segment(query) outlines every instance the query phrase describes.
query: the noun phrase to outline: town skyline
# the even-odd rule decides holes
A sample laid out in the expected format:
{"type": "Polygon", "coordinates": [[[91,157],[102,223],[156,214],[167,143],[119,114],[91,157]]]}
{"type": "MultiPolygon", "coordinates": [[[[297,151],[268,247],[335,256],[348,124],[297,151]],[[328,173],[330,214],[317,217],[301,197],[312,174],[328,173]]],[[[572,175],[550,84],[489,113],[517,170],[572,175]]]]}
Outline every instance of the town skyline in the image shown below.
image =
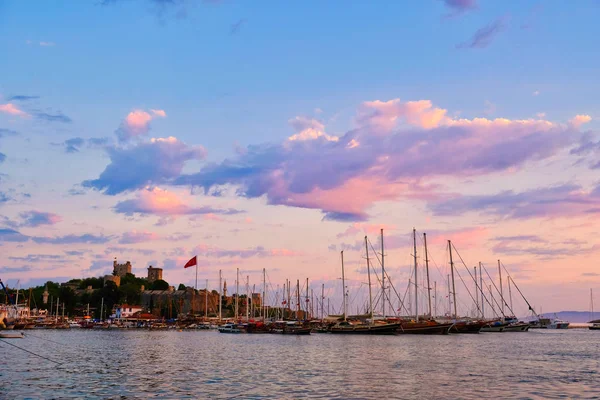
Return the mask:
{"type": "MultiPolygon", "coordinates": [[[[499,258],[532,304],[548,310],[588,310],[590,288],[600,288],[598,217],[600,210],[600,147],[597,67],[600,59],[594,51],[598,2],[558,3],[433,0],[424,2],[339,5],[310,2],[295,4],[264,3],[253,7],[238,1],[106,1],[69,3],[68,7],[23,1],[0,1],[0,53],[10,55],[0,68],[0,279],[12,287],[111,274],[114,259],[132,262],[132,273],[143,277],[149,265],[162,269],[164,281],[195,287],[195,270],[183,268],[191,257],[198,255],[198,289],[217,289],[219,269],[230,286],[239,267],[241,276],[260,284],[264,267],[272,286],[308,278],[316,291],[324,283],[332,300],[341,298],[340,250],[344,250],[348,289],[365,296],[365,235],[376,254],[383,228],[387,270],[397,288],[405,289],[413,267],[413,227],[418,231],[418,269],[424,268],[422,234],[427,232],[432,278],[444,294],[448,269],[447,240],[451,240],[470,269],[482,261],[495,280],[499,258]]],[[[459,289],[465,309],[468,295],[459,289]]]]}

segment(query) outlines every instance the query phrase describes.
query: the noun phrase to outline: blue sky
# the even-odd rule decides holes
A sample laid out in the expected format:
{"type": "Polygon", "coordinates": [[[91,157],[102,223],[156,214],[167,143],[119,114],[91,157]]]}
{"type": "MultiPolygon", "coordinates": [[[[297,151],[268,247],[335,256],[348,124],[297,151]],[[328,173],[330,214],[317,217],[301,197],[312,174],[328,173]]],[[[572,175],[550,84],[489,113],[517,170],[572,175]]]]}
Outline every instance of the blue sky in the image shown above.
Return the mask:
{"type": "MultiPolygon", "coordinates": [[[[535,284],[558,285],[568,279],[564,299],[599,281],[585,265],[570,275],[564,271],[584,255],[597,254],[594,226],[566,228],[585,224],[596,203],[597,117],[600,112],[597,45],[599,2],[456,0],[356,2],[321,2],[152,0],[74,1],[45,2],[0,0],[0,108],[0,193],[1,229],[12,229],[31,238],[26,243],[0,237],[6,255],[0,261],[0,276],[34,282],[57,277],[108,272],[113,255],[106,246],[118,246],[124,232],[136,232],[139,242],[120,247],[119,257],[136,258],[140,274],[150,262],[165,267],[170,283],[191,282],[176,265],[199,249],[219,259],[206,270],[213,282],[219,267],[235,270],[236,266],[258,271],[265,262],[272,265],[274,279],[295,278],[307,263],[309,278],[328,282],[337,275],[336,250],[382,224],[401,237],[414,227],[466,238],[474,257],[506,258],[520,268],[534,291],[535,284]],[[108,178],[117,181],[126,175],[139,184],[121,183],[126,189],[115,195],[82,183],[99,179],[114,154],[131,158],[131,169],[114,162],[119,173],[108,178]],[[87,234],[106,235],[107,243],[64,243],[31,248],[35,238],[87,234]],[[153,205],[142,213],[119,214],[117,204],[126,200],[153,205]],[[59,216],[42,225],[28,226],[23,215],[32,211],[59,216]],[[455,150],[441,142],[440,135],[453,135],[464,130],[465,142],[455,150]],[[79,257],[21,259],[31,254],[60,255],[80,248],[88,252],[79,257]],[[495,238],[520,237],[526,229],[539,239],[524,243],[519,238],[501,248],[495,238]],[[419,144],[428,143],[439,156],[412,158],[419,144]],[[259,249],[253,256],[224,256],[222,250],[259,249]],[[452,215],[435,213],[449,204],[462,210],[452,215]],[[116,143],[116,130],[125,128],[129,142],[116,143]],[[80,137],[76,151],[67,152],[65,141],[80,137]],[[392,161],[373,160],[390,148],[392,161]],[[159,197],[173,208],[171,213],[157,206],[159,197]],[[345,152],[342,147],[362,149],[358,156],[345,152]],[[243,178],[231,165],[248,167],[243,178]],[[188,233],[188,239],[170,241],[177,234],[188,233]],[[289,140],[295,133],[302,136],[302,144],[289,140]],[[527,217],[511,218],[516,207],[527,217]],[[510,191],[523,194],[516,198],[500,194],[510,191]],[[175,137],[178,143],[150,140],[175,137]],[[138,162],[155,156],[157,164],[138,162]],[[479,118],[491,121],[485,125],[472,122],[479,118]],[[198,212],[205,205],[217,212],[198,212]],[[549,275],[539,264],[551,265],[549,275]],[[563,204],[558,211],[546,204],[563,204]],[[153,255],[138,252],[152,247],[153,255]]],[[[540,297],[539,303],[562,304],[550,297],[540,297]]],[[[398,259],[410,254],[398,245],[398,259]]],[[[409,272],[399,269],[403,281],[409,272]]]]}

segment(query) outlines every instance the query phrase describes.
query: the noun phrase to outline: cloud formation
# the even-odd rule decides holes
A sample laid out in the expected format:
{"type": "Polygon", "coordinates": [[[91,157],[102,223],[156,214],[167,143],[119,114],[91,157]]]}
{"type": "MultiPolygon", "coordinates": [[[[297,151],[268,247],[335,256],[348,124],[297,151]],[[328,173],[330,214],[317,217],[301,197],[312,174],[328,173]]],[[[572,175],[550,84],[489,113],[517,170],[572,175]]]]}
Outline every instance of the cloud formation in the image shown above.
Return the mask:
{"type": "Polygon", "coordinates": [[[25,242],[29,240],[28,236],[22,234],[14,229],[0,228],[0,244],[3,242],[25,242]]]}
{"type": "Polygon", "coordinates": [[[460,44],[455,47],[460,48],[468,48],[481,49],[486,47],[490,45],[494,38],[501,32],[505,29],[506,25],[506,21],[504,17],[495,20],[489,24],[477,30],[469,41],[460,44]]]}
{"type": "Polygon", "coordinates": [[[40,96],[36,96],[20,95],[15,95],[8,97],[7,101],[26,101],[35,100],[40,98],[40,96]]]}
{"type": "Polygon", "coordinates": [[[104,244],[108,242],[114,238],[111,236],[88,234],[84,234],[80,235],[70,234],[70,235],[50,237],[32,237],[32,239],[35,243],[42,244],[104,244]]]}
{"type": "Polygon", "coordinates": [[[111,161],[110,163],[97,179],[82,182],[82,186],[102,191],[109,195],[114,195],[128,191],[143,188],[149,185],[155,185],[167,182],[179,176],[186,161],[203,159],[207,153],[202,146],[189,146],[174,137],[154,138],[147,142],[141,143],[133,147],[107,147],[107,151],[111,161]]]}
{"type": "Polygon", "coordinates": [[[521,167],[528,162],[546,159],[575,144],[583,136],[573,125],[554,123],[540,119],[512,120],[502,118],[490,119],[483,118],[461,119],[449,117],[445,109],[436,107],[428,100],[403,102],[398,99],[387,101],[369,101],[360,106],[356,120],[358,127],[333,140],[320,133],[324,128],[318,121],[294,118],[296,132],[312,131],[317,133],[301,135],[304,140],[287,140],[281,144],[250,145],[234,157],[219,163],[206,164],[198,173],[183,175],[175,180],[174,184],[197,186],[209,194],[219,194],[225,186],[231,185],[237,189],[238,195],[249,198],[265,197],[269,204],[323,210],[326,219],[349,221],[367,219],[366,210],[377,201],[407,198],[434,200],[439,196],[439,188],[428,182],[433,178],[445,176],[478,176],[521,167]]]}
{"type": "Polygon", "coordinates": [[[267,249],[262,246],[257,246],[252,248],[242,249],[224,249],[207,245],[198,245],[193,249],[193,253],[198,255],[198,256],[210,258],[239,258],[244,259],[252,257],[292,257],[300,255],[301,253],[292,250],[280,248],[278,249],[267,249]]]}
{"type": "Polygon", "coordinates": [[[76,137],[65,140],[63,143],[52,143],[55,145],[64,147],[65,153],[75,153],[80,152],[85,145],[88,148],[95,148],[107,146],[109,142],[109,138],[92,138],[86,139],[79,137],[76,137]]]}
{"type": "Polygon", "coordinates": [[[69,117],[61,113],[52,114],[44,112],[37,112],[33,115],[38,119],[43,120],[48,122],[52,122],[71,123],[73,120],[69,117]]]}
{"type": "Polygon", "coordinates": [[[230,208],[228,209],[219,209],[208,206],[196,207],[191,207],[184,203],[181,198],[172,192],[155,187],[149,187],[139,191],[134,199],[125,200],[116,204],[114,208],[115,212],[127,215],[132,215],[136,214],[145,215],[171,216],[209,214],[213,215],[217,214],[222,215],[232,215],[241,213],[242,211],[230,208]]]}
{"type": "Polygon", "coordinates": [[[511,191],[505,191],[492,195],[484,195],[464,196],[429,204],[435,215],[455,216],[471,212],[483,212],[503,218],[512,219],[575,216],[600,214],[600,185],[591,190],[587,190],[578,185],[572,184],[565,184],[557,186],[533,189],[518,193],[511,191]]]}
{"type": "Polygon", "coordinates": [[[119,141],[123,143],[140,136],[145,135],[150,131],[150,122],[155,118],[165,118],[167,113],[163,110],[156,109],[152,109],[148,112],[141,110],[135,110],[129,113],[121,123],[119,127],[115,132],[119,141]]]}
{"type": "Polygon", "coordinates": [[[26,227],[37,227],[43,225],[53,225],[58,223],[62,221],[62,217],[56,214],[47,212],[43,212],[32,210],[33,211],[23,212],[20,215],[23,221],[20,225],[26,227]]]}
{"type": "Polygon", "coordinates": [[[132,244],[145,242],[152,241],[160,239],[160,236],[156,233],[144,231],[140,231],[133,230],[133,231],[124,233],[119,241],[119,244],[132,244]]]}
{"type": "Polygon", "coordinates": [[[23,117],[25,117],[29,115],[12,103],[8,103],[4,104],[0,104],[0,112],[8,114],[23,117]]]}
{"type": "Polygon", "coordinates": [[[452,10],[452,13],[447,16],[450,17],[472,10],[477,9],[478,5],[477,4],[477,0],[442,0],[445,6],[452,10]]]}

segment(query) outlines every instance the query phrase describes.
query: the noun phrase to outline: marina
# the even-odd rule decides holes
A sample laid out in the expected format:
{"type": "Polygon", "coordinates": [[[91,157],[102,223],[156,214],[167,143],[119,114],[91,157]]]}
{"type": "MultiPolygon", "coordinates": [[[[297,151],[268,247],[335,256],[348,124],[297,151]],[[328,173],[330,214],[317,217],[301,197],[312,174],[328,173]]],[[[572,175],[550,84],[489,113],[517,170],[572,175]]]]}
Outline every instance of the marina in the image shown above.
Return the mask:
{"type": "Polygon", "coordinates": [[[597,350],[598,336],[586,329],[530,331],[526,334],[432,335],[308,335],[226,335],[213,330],[130,330],[51,330],[33,331],[31,336],[11,342],[60,363],[43,360],[0,341],[4,357],[12,360],[10,368],[1,368],[3,383],[0,389],[0,398],[44,398],[50,389],[55,397],[109,397],[124,396],[134,398],[157,396],[185,398],[336,398],[352,399],[369,398],[433,398],[446,397],[472,399],[490,396],[504,398],[554,398],[557,392],[568,398],[591,398],[600,391],[597,358],[589,356],[597,350]]]}

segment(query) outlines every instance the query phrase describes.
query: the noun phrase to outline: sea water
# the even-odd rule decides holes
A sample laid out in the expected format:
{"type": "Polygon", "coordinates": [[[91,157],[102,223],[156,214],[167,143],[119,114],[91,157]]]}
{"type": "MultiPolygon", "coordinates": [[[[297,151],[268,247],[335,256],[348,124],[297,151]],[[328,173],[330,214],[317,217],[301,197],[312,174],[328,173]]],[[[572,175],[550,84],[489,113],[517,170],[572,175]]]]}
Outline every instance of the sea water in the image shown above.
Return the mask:
{"type": "Polygon", "coordinates": [[[399,399],[552,398],[600,398],[600,331],[572,330],[533,330],[529,332],[482,333],[473,335],[420,336],[341,336],[329,334],[313,334],[309,336],[222,334],[214,331],[76,330],[33,330],[23,339],[13,339],[9,342],[61,364],[31,355],[0,340],[0,399],[40,398],[133,398],[295,399],[304,398],[342,399],[399,399]]]}

